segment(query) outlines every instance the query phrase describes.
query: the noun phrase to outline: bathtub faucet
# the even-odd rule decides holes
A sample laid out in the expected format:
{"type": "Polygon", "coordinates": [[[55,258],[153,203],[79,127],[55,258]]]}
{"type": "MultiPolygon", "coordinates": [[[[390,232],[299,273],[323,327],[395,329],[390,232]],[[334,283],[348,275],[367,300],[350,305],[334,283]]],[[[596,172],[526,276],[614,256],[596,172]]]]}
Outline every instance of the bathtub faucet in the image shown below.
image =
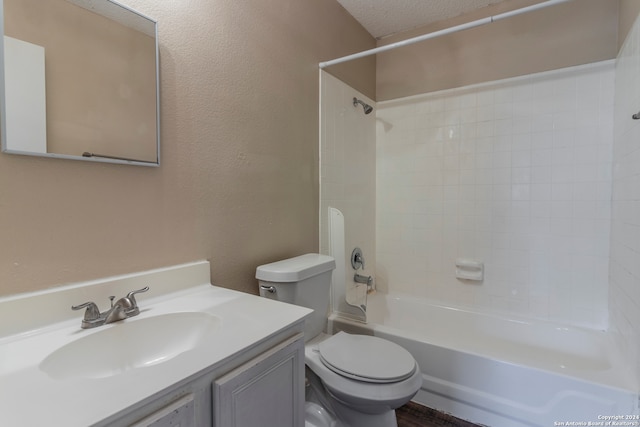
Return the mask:
{"type": "Polygon", "coordinates": [[[355,273],[354,277],[354,281],[358,283],[362,283],[367,285],[368,288],[372,286],[373,279],[372,276],[366,276],[355,273]]]}

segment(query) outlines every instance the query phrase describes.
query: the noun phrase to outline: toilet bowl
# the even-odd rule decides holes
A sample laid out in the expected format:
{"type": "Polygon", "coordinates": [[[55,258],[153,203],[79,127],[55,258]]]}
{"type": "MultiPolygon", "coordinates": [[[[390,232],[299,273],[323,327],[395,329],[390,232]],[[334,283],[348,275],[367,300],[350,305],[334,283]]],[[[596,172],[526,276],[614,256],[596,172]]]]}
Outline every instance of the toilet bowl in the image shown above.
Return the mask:
{"type": "Polygon", "coordinates": [[[422,383],[422,376],[417,364],[410,353],[394,343],[373,336],[352,335],[341,332],[333,336],[322,334],[305,345],[305,362],[312,372],[319,378],[325,391],[330,398],[328,402],[329,408],[338,418],[338,426],[361,427],[385,427],[396,426],[395,409],[405,404],[416,394],[422,383]],[[367,357],[359,357],[368,352],[367,357]]]}
{"type": "Polygon", "coordinates": [[[336,423],[335,418],[330,415],[322,406],[312,402],[305,402],[305,427],[336,427],[336,423]]]}
{"type": "Polygon", "coordinates": [[[331,281],[331,272],[335,267],[335,261],[329,256],[317,254],[307,254],[301,256],[261,266],[256,271],[261,296],[314,309],[314,313],[305,321],[305,361],[307,368],[307,377],[312,397],[307,396],[306,421],[309,426],[326,425],[333,427],[397,427],[395,409],[407,403],[418,391],[423,381],[419,367],[410,353],[396,344],[378,337],[348,334],[344,331],[332,336],[321,332],[326,325],[329,303],[329,289],[331,281]],[[318,411],[320,407],[327,412],[318,411]]]}

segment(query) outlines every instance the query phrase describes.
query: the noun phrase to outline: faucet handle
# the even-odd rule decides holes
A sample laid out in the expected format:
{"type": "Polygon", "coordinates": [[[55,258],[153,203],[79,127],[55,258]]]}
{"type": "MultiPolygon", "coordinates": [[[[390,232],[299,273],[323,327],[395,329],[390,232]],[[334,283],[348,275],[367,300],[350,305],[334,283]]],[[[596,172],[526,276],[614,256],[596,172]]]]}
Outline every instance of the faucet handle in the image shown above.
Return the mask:
{"type": "Polygon", "coordinates": [[[139,314],[139,310],[137,302],[135,298],[135,294],[146,292],[150,289],[147,285],[146,287],[145,287],[141,289],[132,291],[127,294],[126,299],[131,303],[130,308],[127,308],[127,311],[131,317],[132,316],[139,314]]]}
{"type": "Polygon", "coordinates": [[[361,268],[364,269],[365,267],[365,262],[364,257],[362,251],[359,247],[357,247],[352,251],[351,258],[351,264],[354,270],[356,270],[356,271],[361,268]]]}
{"type": "Polygon", "coordinates": [[[133,306],[137,306],[137,303],[135,299],[135,294],[147,292],[149,289],[149,287],[147,286],[143,288],[138,290],[132,291],[127,294],[127,298],[132,302],[133,306]]]}
{"type": "Polygon", "coordinates": [[[80,310],[84,308],[87,308],[84,315],[84,321],[94,321],[100,318],[100,312],[97,306],[94,302],[86,302],[76,306],[71,307],[72,310],[80,310]]]}

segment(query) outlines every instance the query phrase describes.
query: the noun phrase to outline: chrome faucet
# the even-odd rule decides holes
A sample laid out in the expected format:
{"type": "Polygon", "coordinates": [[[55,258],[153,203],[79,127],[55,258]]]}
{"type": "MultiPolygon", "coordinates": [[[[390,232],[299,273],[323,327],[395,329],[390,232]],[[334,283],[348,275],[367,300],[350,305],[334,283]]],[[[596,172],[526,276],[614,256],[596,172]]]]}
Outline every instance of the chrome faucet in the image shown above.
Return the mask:
{"type": "Polygon", "coordinates": [[[86,308],[85,314],[81,324],[81,328],[86,329],[93,328],[138,315],[140,312],[135,298],[135,294],[149,291],[148,286],[139,290],[131,291],[126,296],[121,298],[114,303],[115,296],[110,296],[111,304],[110,309],[101,314],[97,306],[94,302],[88,302],[75,306],[71,306],[72,310],[78,310],[86,308]]]}
{"type": "Polygon", "coordinates": [[[372,276],[366,276],[355,273],[354,277],[354,281],[358,283],[366,284],[368,289],[373,285],[373,280],[372,276]]]}

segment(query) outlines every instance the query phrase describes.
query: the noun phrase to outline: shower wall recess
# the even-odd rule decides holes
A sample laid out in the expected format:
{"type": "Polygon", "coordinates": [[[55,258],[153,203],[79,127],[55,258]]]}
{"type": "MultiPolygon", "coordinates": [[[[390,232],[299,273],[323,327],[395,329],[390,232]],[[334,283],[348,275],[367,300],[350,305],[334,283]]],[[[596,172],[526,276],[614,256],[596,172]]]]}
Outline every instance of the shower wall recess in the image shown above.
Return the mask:
{"type": "Polygon", "coordinates": [[[376,274],[378,288],[432,299],[450,305],[472,307],[479,310],[548,319],[599,329],[608,328],[608,281],[611,208],[614,81],[614,60],[596,63],[377,103],[376,202],[376,274]],[[485,277],[479,285],[455,279],[457,257],[484,261],[485,277]]]}
{"type": "MultiPolygon", "coordinates": [[[[344,223],[344,258],[340,264],[345,265],[343,277],[334,277],[333,287],[340,286],[342,294],[351,295],[356,289],[353,270],[349,258],[354,247],[360,247],[366,258],[365,269],[357,271],[364,275],[374,275],[376,262],[375,239],[375,157],[376,153],[375,114],[375,102],[326,72],[320,71],[321,98],[320,137],[320,252],[329,255],[329,208],[335,208],[341,212],[344,223]],[[355,97],[374,108],[373,112],[365,114],[361,105],[352,103],[355,97]]],[[[349,311],[350,317],[360,314],[365,319],[361,310],[349,311]]],[[[340,309],[334,302],[334,309],[340,309]]]]}
{"type": "Polygon", "coordinates": [[[631,119],[632,114],[637,113],[640,108],[640,18],[638,18],[626,38],[616,63],[613,165],[613,199],[612,203],[609,310],[611,328],[618,333],[623,353],[629,355],[631,363],[630,372],[635,372],[638,383],[640,383],[640,373],[638,369],[640,358],[640,121],[631,119]]]}

